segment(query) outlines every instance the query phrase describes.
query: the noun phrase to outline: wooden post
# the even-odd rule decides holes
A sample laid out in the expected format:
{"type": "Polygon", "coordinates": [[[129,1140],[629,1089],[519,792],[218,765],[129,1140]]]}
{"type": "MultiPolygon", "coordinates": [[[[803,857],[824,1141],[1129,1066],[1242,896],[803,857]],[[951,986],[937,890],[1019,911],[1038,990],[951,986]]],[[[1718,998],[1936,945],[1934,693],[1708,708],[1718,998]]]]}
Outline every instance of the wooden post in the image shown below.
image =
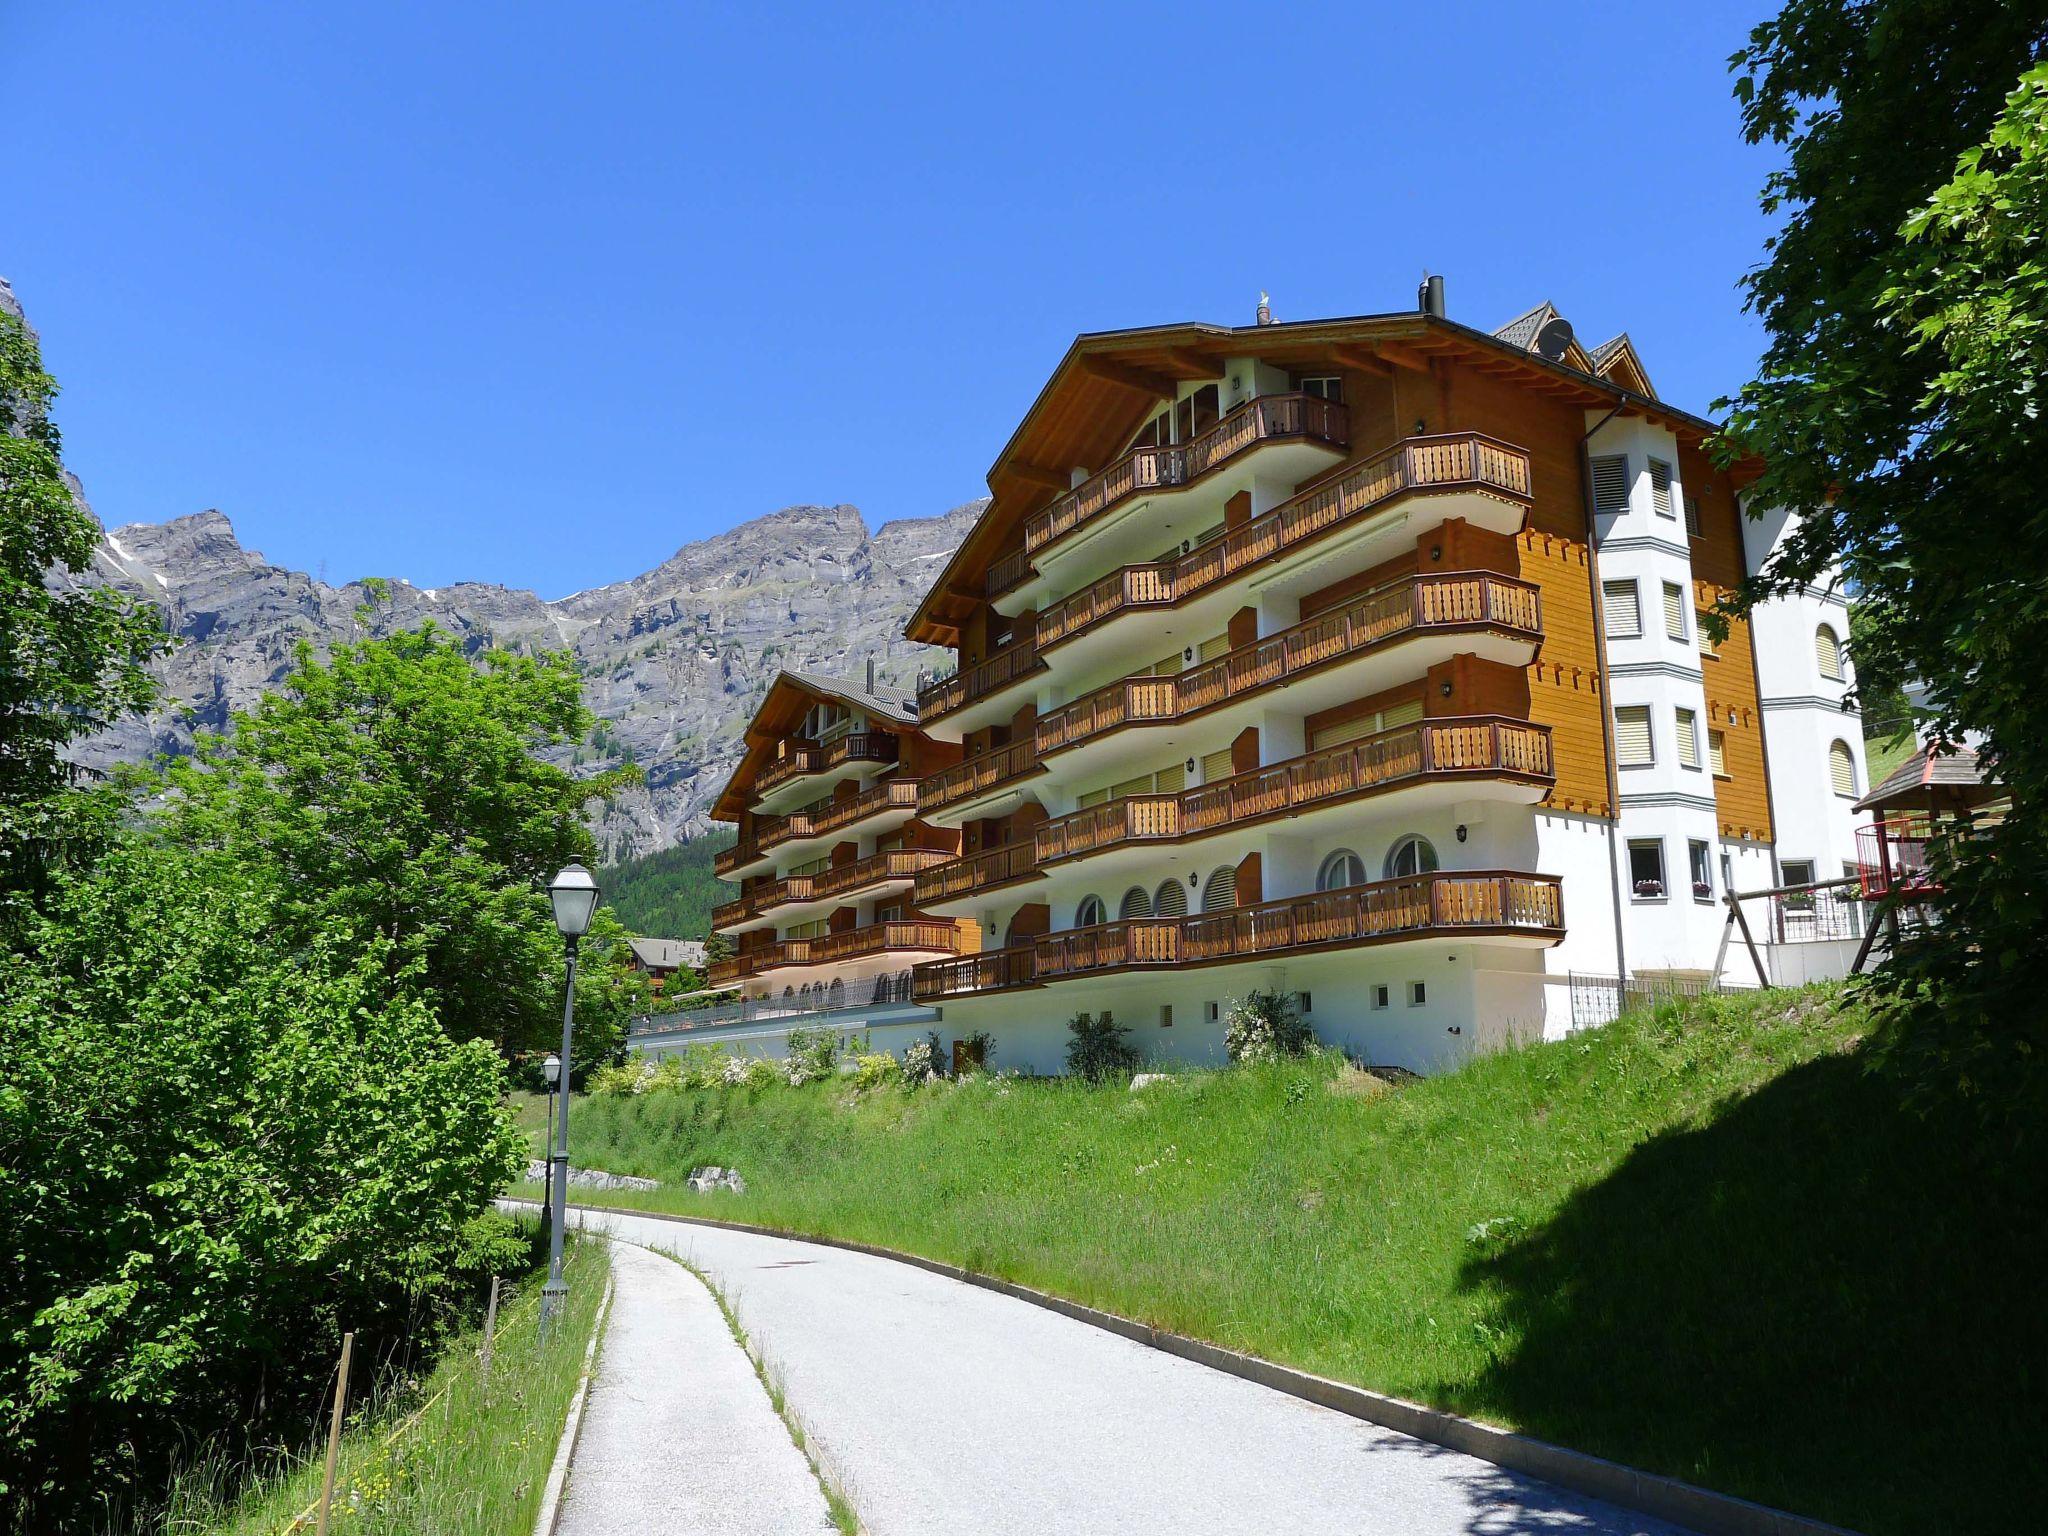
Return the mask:
{"type": "Polygon", "coordinates": [[[1731,908],[1742,933],[1744,941],[1756,970],[1761,988],[1768,991],[1772,984],[1754,940],[1739,901],[1731,896],[1731,908]]]}
{"type": "Polygon", "coordinates": [[[480,1381],[483,1389],[488,1390],[493,1355],[495,1323],[498,1308],[501,1282],[500,1277],[494,1274],[492,1278],[484,1327],[480,1367],[480,1381]]]}
{"type": "Polygon", "coordinates": [[[340,1357],[327,1446],[322,1491],[316,1523],[316,1536],[326,1536],[337,1467],[340,1436],[345,1413],[346,1395],[352,1357],[353,1331],[345,1333],[340,1357]]]}

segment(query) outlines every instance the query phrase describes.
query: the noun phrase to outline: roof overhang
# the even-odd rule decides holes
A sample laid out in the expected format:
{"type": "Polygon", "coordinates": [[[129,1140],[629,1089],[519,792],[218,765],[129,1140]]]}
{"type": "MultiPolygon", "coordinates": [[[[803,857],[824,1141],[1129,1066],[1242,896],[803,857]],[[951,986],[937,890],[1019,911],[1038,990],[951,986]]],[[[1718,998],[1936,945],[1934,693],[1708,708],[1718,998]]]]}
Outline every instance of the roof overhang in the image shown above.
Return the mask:
{"type": "Polygon", "coordinates": [[[917,732],[917,722],[877,712],[876,701],[850,685],[842,689],[823,680],[782,670],[775,676],[743,732],[744,753],[708,813],[713,820],[736,821],[751,799],[753,782],[814,704],[821,701],[840,704],[867,715],[870,729],[901,735],[917,732]]]}

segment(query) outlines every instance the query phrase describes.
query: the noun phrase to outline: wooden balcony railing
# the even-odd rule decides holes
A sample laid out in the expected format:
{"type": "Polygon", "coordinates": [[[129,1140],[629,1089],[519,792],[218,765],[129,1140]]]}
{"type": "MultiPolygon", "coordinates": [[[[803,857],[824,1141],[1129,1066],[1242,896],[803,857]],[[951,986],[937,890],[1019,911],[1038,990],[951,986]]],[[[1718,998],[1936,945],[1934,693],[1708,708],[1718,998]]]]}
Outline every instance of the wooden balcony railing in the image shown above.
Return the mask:
{"type": "Polygon", "coordinates": [[[929,722],[984,697],[1020,677],[1042,668],[1033,636],[1028,634],[983,662],[923,685],[919,688],[919,714],[921,722],[929,722]]]}
{"type": "Polygon", "coordinates": [[[809,938],[784,940],[766,954],[758,969],[765,970],[789,966],[823,964],[854,959],[893,950],[917,950],[956,953],[959,946],[959,930],[952,922],[910,919],[886,921],[809,938]]]}
{"type": "Polygon", "coordinates": [[[1529,456],[1525,451],[1473,432],[1409,439],[1322,482],[1262,516],[1198,546],[1174,561],[1124,567],[1041,612],[1036,623],[1035,644],[1040,652],[1127,607],[1173,605],[1251,565],[1369,512],[1402,492],[1439,493],[1468,488],[1527,500],[1530,494],[1529,456]]]}
{"type": "Polygon", "coordinates": [[[924,870],[955,858],[949,851],[931,849],[893,849],[811,874],[795,875],[758,887],[754,892],[714,908],[713,927],[725,927],[787,904],[844,895],[892,880],[911,879],[924,870]]]}
{"type": "Polygon", "coordinates": [[[1024,945],[915,967],[912,996],[922,1002],[1137,967],[1194,965],[1396,939],[1440,932],[1522,934],[1554,939],[1563,935],[1561,884],[1554,878],[1510,871],[1435,872],[1186,917],[1131,919],[1050,934],[1024,945]]]}
{"type": "Polygon", "coordinates": [[[1414,632],[1494,627],[1536,640],[1541,634],[1539,593],[1534,584],[1489,573],[1445,573],[1406,578],[1331,611],[1175,675],[1121,679],[1039,719],[1035,729],[1035,753],[1040,759],[1130,722],[1179,720],[1346,656],[1358,654],[1414,632]]]}
{"type": "Polygon", "coordinates": [[[1544,783],[1552,778],[1549,728],[1498,717],[1453,717],[1397,728],[1344,745],[1266,766],[1176,794],[1127,796],[1043,823],[1034,832],[1035,854],[1040,866],[1135,841],[1172,841],[1362,795],[1433,775],[1504,776],[1544,783]]]}
{"type": "Polygon", "coordinates": [[[985,579],[985,595],[994,598],[1016,587],[1034,573],[1029,552],[1021,549],[992,562],[985,579]]]}
{"type": "Polygon", "coordinates": [[[1262,396],[1237,407],[1205,432],[1184,444],[1136,449],[1056,499],[1024,524],[1025,550],[1027,557],[1133,495],[1185,485],[1258,443],[1294,437],[1342,448],[1348,441],[1348,416],[1342,406],[1307,394],[1262,396]]]}
{"type": "Polygon", "coordinates": [[[763,853],[793,840],[829,834],[886,809],[917,808],[917,782],[909,779],[888,779],[848,798],[835,800],[828,797],[781,818],[762,818],[756,821],[756,844],[763,853]]]}
{"type": "Polygon", "coordinates": [[[707,971],[708,984],[715,987],[730,985],[755,973],[755,956],[749,954],[732,956],[722,960],[711,962],[707,971]]]}
{"type": "Polygon", "coordinates": [[[805,743],[794,748],[763,771],[755,781],[755,793],[764,794],[798,777],[830,770],[849,761],[892,763],[898,759],[898,737],[886,732],[853,732],[824,745],[805,743]]]}
{"type": "Polygon", "coordinates": [[[725,878],[759,859],[761,851],[757,837],[736,842],[732,847],[722,850],[714,856],[714,874],[721,878],[725,878]]]}
{"type": "Polygon", "coordinates": [[[1032,738],[1027,737],[924,778],[919,784],[918,805],[920,814],[927,815],[985,792],[999,785],[1034,772],[1038,766],[1035,744],[1032,738]]]}
{"type": "Polygon", "coordinates": [[[1003,847],[948,860],[919,873],[914,886],[913,900],[919,907],[968,894],[975,894],[1038,874],[1038,867],[1034,843],[1027,839],[1003,847]]]}
{"type": "Polygon", "coordinates": [[[715,930],[725,929],[749,916],[749,899],[745,896],[740,896],[714,906],[711,916],[711,927],[715,930]]]}

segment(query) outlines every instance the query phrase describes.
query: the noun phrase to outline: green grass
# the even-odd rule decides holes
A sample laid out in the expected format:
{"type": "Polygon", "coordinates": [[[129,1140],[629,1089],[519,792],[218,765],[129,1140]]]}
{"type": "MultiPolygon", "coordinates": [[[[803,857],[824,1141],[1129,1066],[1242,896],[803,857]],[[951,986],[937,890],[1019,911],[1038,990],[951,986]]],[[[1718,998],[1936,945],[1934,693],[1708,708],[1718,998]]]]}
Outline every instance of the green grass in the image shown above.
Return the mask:
{"type": "Polygon", "coordinates": [[[1884,735],[1866,737],[1865,746],[1867,780],[1866,789],[1873,789],[1880,784],[1910,756],[1917,750],[1917,743],[1910,731],[1905,731],[1896,737],[1884,735]]]}
{"type": "MultiPolygon", "coordinates": [[[[543,1348],[537,1339],[538,1274],[503,1300],[489,1385],[481,1378],[480,1329],[455,1338],[425,1380],[379,1391],[351,1411],[342,1443],[330,1531],[355,1536],[529,1536],[596,1319],[609,1268],[606,1244],[576,1241],[564,1262],[570,1295],[563,1322],[543,1348]]],[[[324,1456],[324,1424],[321,1439],[279,1473],[246,1487],[229,1503],[215,1493],[216,1468],[196,1468],[182,1482],[166,1511],[150,1523],[151,1533],[211,1532],[218,1536],[281,1536],[320,1496],[324,1456]]],[[[299,1530],[309,1536],[315,1526],[309,1517],[299,1530]]]]}
{"type": "Polygon", "coordinates": [[[2012,1529],[2012,1511],[2047,1495],[2041,1459],[2043,1327],[2034,1289],[2045,1258],[2032,1160],[1982,1151],[1969,1117],[1909,1114],[1892,1079],[1869,1069],[1861,1014],[1814,992],[1671,1006],[1574,1039],[1482,1059],[1454,1074],[1393,1090],[1329,1061],[1186,1075],[1139,1093],[1054,1079],[855,1092],[841,1084],[577,1101],[571,1125],[579,1164],[675,1180],[699,1163],[739,1167],[747,1196],[607,1196],[606,1200],[866,1240],[957,1262],[1167,1327],[1873,1533],[2012,1529]]]}

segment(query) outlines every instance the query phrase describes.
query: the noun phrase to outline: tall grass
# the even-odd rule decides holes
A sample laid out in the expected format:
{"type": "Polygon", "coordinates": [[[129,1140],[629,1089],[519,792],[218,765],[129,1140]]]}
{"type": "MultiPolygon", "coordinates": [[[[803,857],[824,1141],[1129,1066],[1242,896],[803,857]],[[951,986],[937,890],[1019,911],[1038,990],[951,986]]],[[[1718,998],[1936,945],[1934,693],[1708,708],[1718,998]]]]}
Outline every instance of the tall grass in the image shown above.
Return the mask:
{"type": "Polygon", "coordinates": [[[1677,1004],[1571,1040],[1488,1057],[1444,1077],[1394,1088],[1328,1058],[1183,1076],[1137,1092],[1067,1080],[994,1080],[856,1092],[842,1083],[578,1100],[574,1120],[577,1163],[676,1181],[698,1164],[739,1167],[747,1195],[605,1194],[603,1202],[717,1215],[913,1250],[1346,1380],[1473,1414],[1656,1470],[1875,1531],[2001,1529],[2017,1483],[2048,1493],[2031,1439],[2042,1423],[2042,1321],[2028,1290],[2045,1254],[2027,1170],[1979,1152],[1966,1117],[1916,1118],[1862,1058],[1863,1016],[1822,992],[1677,1004]]]}
{"type": "MultiPolygon", "coordinates": [[[[331,1531],[356,1536],[529,1536],[582,1364],[609,1269],[608,1249],[599,1241],[573,1242],[564,1263],[570,1294],[562,1323],[543,1346],[538,1339],[539,1274],[503,1298],[488,1384],[481,1369],[481,1329],[453,1338],[433,1371],[422,1380],[378,1383],[350,1413],[339,1459],[331,1531]]],[[[143,1529],[151,1536],[204,1531],[219,1536],[278,1536],[315,1529],[309,1512],[320,1493],[324,1467],[324,1436],[274,1470],[225,1493],[227,1469],[217,1464],[195,1465],[175,1486],[169,1504],[143,1529]]]]}

